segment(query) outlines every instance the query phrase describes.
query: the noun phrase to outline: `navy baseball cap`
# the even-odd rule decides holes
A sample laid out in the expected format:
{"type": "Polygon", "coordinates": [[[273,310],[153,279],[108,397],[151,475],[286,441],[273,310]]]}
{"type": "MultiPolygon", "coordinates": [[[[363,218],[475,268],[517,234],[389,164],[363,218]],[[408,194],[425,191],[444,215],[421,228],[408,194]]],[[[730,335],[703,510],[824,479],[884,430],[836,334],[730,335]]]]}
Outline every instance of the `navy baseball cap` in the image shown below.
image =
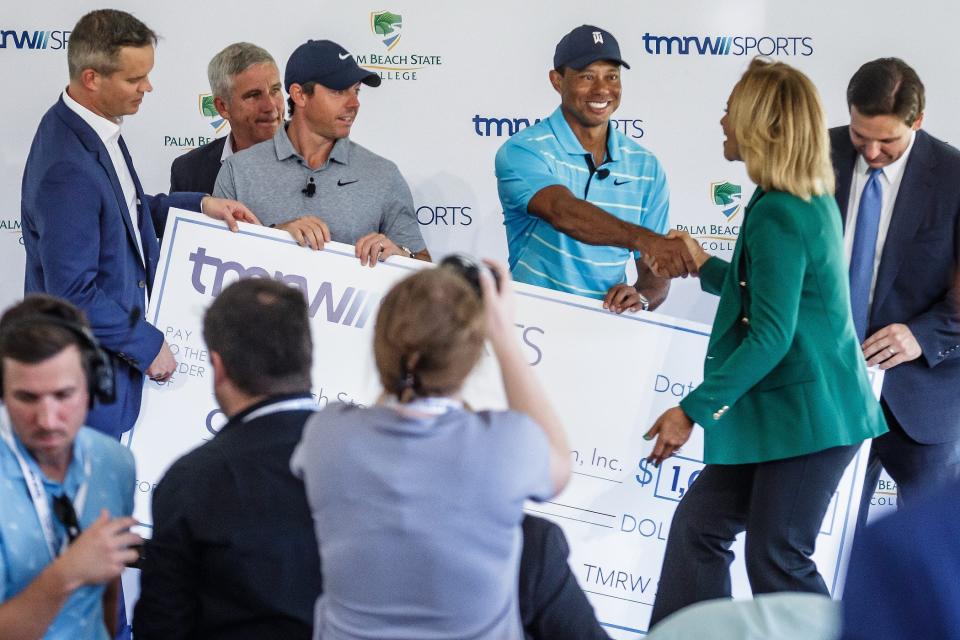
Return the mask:
{"type": "Polygon", "coordinates": [[[296,48],[288,60],[285,68],[284,85],[288,93],[291,85],[295,83],[302,85],[312,81],[330,89],[339,90],[346,89],[360,82],[372,87],[378,87],[382,81],[378,74],[359,67],[353,56],[338,44],[328,40],[310,40],[296,48]]]}
{"type": "Polygon", "coordinates": [[[617,40],[611,33],[598,27],[590,25],[581,25],[564,36],[557,45],[554,56],[554,68],[570,67],[578,71],[599,60],[608,60],[619,64],[628,69],[631,67],[622,58],[617,40]]]}

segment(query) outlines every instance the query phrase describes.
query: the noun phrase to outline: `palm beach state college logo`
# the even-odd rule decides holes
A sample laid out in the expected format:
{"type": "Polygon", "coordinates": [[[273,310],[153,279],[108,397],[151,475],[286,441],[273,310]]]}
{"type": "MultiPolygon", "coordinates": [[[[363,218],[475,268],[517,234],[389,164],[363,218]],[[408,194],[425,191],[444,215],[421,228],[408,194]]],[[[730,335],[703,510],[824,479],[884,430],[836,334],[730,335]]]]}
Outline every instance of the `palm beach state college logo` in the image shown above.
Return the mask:
{"type": "Polygon", "coordinates": [[[734,247],[740,231],[740,224],[733,224],[742,207],[742,186],[727,181],[710,183],[709,194],[711,204],[723,217],[723,223],[685,225],[677,223],[676,228],[687,232],[698,241],[705,250],[714,252],[719,251],[732,251],[734,247]]]}
{"type": "Polygon", "coordinates": [[[203,116],[210,119],[209,125],[214,129],[215,134],[219,134],[228,124],[225,118],[221,117],[214,104],[214,95],[209,94],[199,94],[198,98],[200,114],[203,116]]]}
{"type": "Polygon", "coordinates": [[[19,219],[10,218],[8,219],[0,219],[0,234],[4,234],[0,237],[12,236],[16,237],[19,244],[22,245],[24,244],[22,232],[21,223],[19,219]]]}
{"type": "Polygon", "coordinates": [[[719,207],[728,221],[733,219],[739,213],[741,206],[741,186],[728,182],[716,182],[710,184],[710,196],[714,204],[719,207]]]}
{"type": "Polygon", "coordinates": [[[200,115],[213,130],[212,135],[164,135],[163,147],[176,147],[186,151],[206,144],[214,140],[229,124],[219,113],[214,104],[214,96],[209,93],[199,93],[196,104],[200,115]]]}
{"type": "Polygon", "coordinates": [[[392,50],[398,43],[401,37],[402,19],[400,15],[394,14],[388,11],[371,12],[371,28],[376,35],[383,36],[382,42],[386,46],[388,51],[392,50]]]}
{"type": "Polygon", "coordinates": [[[443,65],[441,55],[418,53],[401,53],[399,45],[401,40],[403,25],[403,17],[390,11],[376,11],[370,13],[370,31],[387,52],[374,52],[366,54],[358,54],[354,56],[358,65],[379,75],[382,80],[393,80],[414,81],[418,79],[418,72],[430,67],[443,65]]]}

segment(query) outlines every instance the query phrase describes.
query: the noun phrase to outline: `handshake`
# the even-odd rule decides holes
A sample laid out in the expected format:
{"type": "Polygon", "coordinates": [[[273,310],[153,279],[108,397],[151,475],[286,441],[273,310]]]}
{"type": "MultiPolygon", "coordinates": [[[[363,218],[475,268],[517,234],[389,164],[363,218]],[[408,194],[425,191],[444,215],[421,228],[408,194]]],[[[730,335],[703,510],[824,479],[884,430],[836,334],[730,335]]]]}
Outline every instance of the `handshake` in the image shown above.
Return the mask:
{"type": "Polygon", "coordinates": [[[663,278],[686,277],[689,275],[698,276],[700,267],[712,256],[703,250],[699,243],[686,232],[678,230],[670,230],[666,236],[652,234],[646,239],[641,249],[643,261],[646,265],[656,276],[663,278]]]}

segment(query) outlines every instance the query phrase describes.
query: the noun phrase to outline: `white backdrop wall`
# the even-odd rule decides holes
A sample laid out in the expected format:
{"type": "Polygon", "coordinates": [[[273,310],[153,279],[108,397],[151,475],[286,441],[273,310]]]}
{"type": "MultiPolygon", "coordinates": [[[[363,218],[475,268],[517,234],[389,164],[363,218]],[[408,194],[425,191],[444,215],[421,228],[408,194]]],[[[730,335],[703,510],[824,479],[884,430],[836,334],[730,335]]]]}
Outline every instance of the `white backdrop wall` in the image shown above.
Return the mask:
{"type": "MultiPolygon", "coordinates": [[[[751,191],[742,166],[722,160],[719,120],[730,89],[754,53],[771,54],[804,70],[819,87],[831,125],[846,124],[845,86],[850,76],[864,60],[895,54],[909,61],[926,83],[929,102],[924,127],[942,139],[957,140],[960,126],[952,114],[960,104],[960,61],[953,51],[957,8],[948,2],[927,1],[911,4],[881,0],[865,5],[822,0],[790,4],[742,0],[670,2],[487,1],[482,3],[406,1],[373,4],[293,0],[271,5],[204,3],[170,0],[160,3],[122,1],[111,5],[134,13],[162,35],[151,79],[155,88],[136,115],[125,120],[123,132],[147,191],[167,191],[170,161],[188,149],[227,131],[222,122],[201,113],[200,98],[209,91],[205,70],[210,57],[228,43],[247,39],[270,50],[281,67],[294,48],[310,37],[335,39],[386,78],[378,89],[365,88],[352,138],[396,162],[410,184],[425,238],[436,259],[456,249],[505,259],[506,247],[493,170],[493,154],[511,132],[552,112],[559,100],[546,80],[555,44],[571,27],[588,22],[613,31],[631,68],[623,74],[623,98],[616,124],[660,157],[671,187],[671,225],[691,230],[720,255],[728,254],[739,230],[740,211],[714,204],[710,185],[726,182],[740,185],[745,199],[751,191]],[[402,17],[390,43],[373,31],[372,13],[387,11],[402,17]]],[[[8,91],[0,109],[3,132],[0,143],[0,309],[22,296],[23,254],[19,223],[20,180],[36,124],[67,83],[65,44],[78,17],[102,5],[87,1],[48,0],[7,5],[0,20],[0,74],[8,91]]],[[[662,311],[685,319],[711,322],[716,301],[700,293],[696,281],[677,281],[662,311]]]]}
{"type": "MultiPolygon", "coordinates": [[[[947,2],[927,1],[905,6],[889,0],[873,1],[869,15],[860,4],[818,0],[800,4],[737,0],[671,3],[614,1],[592,3],[558,0],[521,3],[495,0],[478,3],[409,1],[339,3],[297,0],[271,5],[204,3],[171,0],[161,3],[118,1],[112,6],[132,12],[162,35],[151,77],[155,89],[122,130],[147,191],[167,191],[171,160],[189,148],[228,131],[199,110],[200,96],[209,92],[205,71],[210,56],[230,42],[247,39],[270,50],[281,67],[293,49],[308,38],[333,38],[389,78],[377,89],[364,88],[354,139],[396,162],[411,186],[424,234],[435,258],[456,249],[505,258],[506,248],[493,170],[493,154],[510,132],[550,113],[559,100],[546,79],[556,41],[573,26],[589,22],[613,31],[631,68],[623,73],[623,97],[616,124],[661,158],[671,186],[671,225],[687,228],[724,254],[732,247],[742,213],[736,211],[729,220],[711,198],[710,185],[727,181],[741,186],[744,199],[751,191],[742,166],[722,160],[719,120],[730,89],[754,53],[770,53],[805,70],[819,87],[832,125],[846,123],[845,87],[850,76],[865,60],[888,55],[902,56],[916,68],[928,87],[927,130],[947,140],[956,139],[960,126],[951,114],[960,104],[960,90],[954,81],[960,71],[953,30],[957,9],[947,2]],[[372,28],[371,14],[383,10],[402,17],[398,39],[388,44],[372,28]],[[708,48],[719,43],[726,54],[699,53],[698,45],[708,48]],[[657,37],[685,38],[689,52],[682,54],[680,43],[657,37]]],[[[103,5],[87,1],[47,0],[41,3],[16,3],[5,8],[0,23],[0,72],[9,92],[0,107],[3,126],[0,181],[0,308],[22,296],[22,246],[18,227],[21,171],[37,123],[67,82],[65,46],[70,28],[83,13],[103,5]]],[[[700,294],[695,282],[677,281],[663,312],[706,323],[712,320],[714,300],[700,294]]]]}

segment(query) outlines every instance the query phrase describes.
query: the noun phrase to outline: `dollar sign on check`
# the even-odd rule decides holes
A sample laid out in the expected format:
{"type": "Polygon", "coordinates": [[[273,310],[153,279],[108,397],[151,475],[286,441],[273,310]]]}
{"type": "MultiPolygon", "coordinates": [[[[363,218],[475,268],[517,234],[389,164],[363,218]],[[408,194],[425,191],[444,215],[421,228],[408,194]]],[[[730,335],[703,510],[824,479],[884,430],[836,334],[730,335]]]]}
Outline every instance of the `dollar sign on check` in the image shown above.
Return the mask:
{"type": "Polygon", "coordinates": [[[641,459],[638,465],[641,473],[634,476],[636,480],[641,486],[644,486],[651,482],[653,478],[653,471],[649,468],[653,466],[652,463],[645,459],[641,459]]]}

